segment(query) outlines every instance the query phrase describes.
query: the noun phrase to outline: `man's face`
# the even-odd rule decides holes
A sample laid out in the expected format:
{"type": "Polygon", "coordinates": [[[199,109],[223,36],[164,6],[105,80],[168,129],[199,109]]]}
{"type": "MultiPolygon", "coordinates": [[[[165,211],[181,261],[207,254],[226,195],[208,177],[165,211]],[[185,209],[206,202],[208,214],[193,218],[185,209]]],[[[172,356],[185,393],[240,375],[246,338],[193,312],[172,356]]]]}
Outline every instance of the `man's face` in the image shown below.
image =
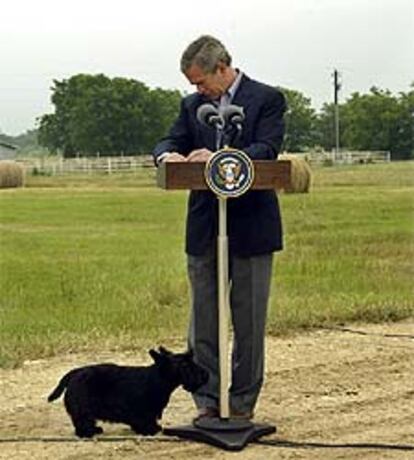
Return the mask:
{"type": "Polygon", "coordinates": [[[196,86],[198,92],[206,96],[211,99],[214,99],[219,97],[225,92],[226,88],[224,73],[225,66],[220,63],[214,73],[205,73],[197,64],[192,64],[185,73],[185,75],[191,84],[196,86]]]}

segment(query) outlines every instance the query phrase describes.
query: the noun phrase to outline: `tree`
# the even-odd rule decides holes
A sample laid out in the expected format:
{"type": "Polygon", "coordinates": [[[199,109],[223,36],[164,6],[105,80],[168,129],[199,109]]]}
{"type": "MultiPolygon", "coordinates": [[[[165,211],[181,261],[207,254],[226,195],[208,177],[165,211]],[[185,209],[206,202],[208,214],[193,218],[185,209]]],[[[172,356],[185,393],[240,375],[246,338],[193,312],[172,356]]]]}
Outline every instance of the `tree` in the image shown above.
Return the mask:
{"type": "MultiPolygon", "coordinates": [[[[372,87],[368,94],[353,93],[344,103],[339,105],[340,123],[340,145],[342,149],[380,151],[390,151],[393,159],[407,159],[413,155],[414,143],[414,93],[413,89],[407,93],[400,93],[399,97],[392,95],[390,91],[372,87]]],[[[318,116],[317,123],[318,143],[327,150],[331,150],[335,146],[334,135],[334,104],[324,104],[318,116]]]]}
{"type": "Polygon", "coordinates": [[[315,121],[316,123],[316,112],[311,106],[311,100],[298,91],[283,88],[281,90],[286,97],[288,109],[285,115],[286,130],[284,144],[284,149],[293,152],[301,152],[314,145],[316,140],[315,121]]]}
{"type": "Polygon", "coordinates": [[[147,115],[150,126],[147,131],[146,144],[152,147],[164,136],[166,135],[177,116],[182,96],[178,90],[173,91],[156,88],[150,92],[147,110],[148,110],[147,115]]]}
{"type": "Polygon", "coordinates": [[[411,90],[405,93],[401,93],[398,101],[399,111],[397,122],[395,144],[393,148],[395,158],[407,159],[414,158],[414,81],[411,85],[411,90]]]}
{"type": "MultiPolygon", "coordinates": [[[[333,103],[325,103],[322,108],[317,117],[315,124],[315,132],[316,144],[320,146],[325,150],[330,151],[335,147],[335,120],[334,115],[335,111],[335,107],[333,103]]],[[[341,140],[341,133],[343,130],[343,121],[342,118],[339,125],[340,131],[340,145],[342,145],[341,140]]],[[[342,112],[341,105],[339,105],[339,112],[341,118],[342,112]]]]}
{"type": "Polygon", "coordinates": [[[96,154],[111,155],[146,153],[152,148],[154,140],[165,134],[169,125],[178,112],[180,96],[178,91],[151,90],[144,84],[133,79],[117,78],[111,79],[102,74],[96,75],[79,74],[62,81],[54,80],[51,100],[55,107],[55,113],[43,115],[39,120],[39,141],[53,151],[61,150],[65,156],[96,154]]]}
{"type": "Polygon", "coordinates": [[[372,87],[369,94],[361,95],[357,93],[352,94],[351,98],[345,103],[342,112],[342,118],[345,124],[343,131],[343,143],[350,148],[357,150],[393,150],[396,136],[398,112],[399,112],[397,99],[387,90],[382,90],[372,87]]]}

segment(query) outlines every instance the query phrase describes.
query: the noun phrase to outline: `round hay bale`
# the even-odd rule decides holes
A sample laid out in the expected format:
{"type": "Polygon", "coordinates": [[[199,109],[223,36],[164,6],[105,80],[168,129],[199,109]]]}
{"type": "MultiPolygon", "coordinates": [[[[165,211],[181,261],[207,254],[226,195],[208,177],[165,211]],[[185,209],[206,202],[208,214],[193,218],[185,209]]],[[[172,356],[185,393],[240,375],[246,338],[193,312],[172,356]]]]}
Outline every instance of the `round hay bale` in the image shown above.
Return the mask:
{"type": "Polygon", "coordinates": [[[16,162],[12,161],[0,160],[0,188],[23,187],[24,183],[25,176],[23,167],[16,162]]]}
{"type": "Polygon", "coordinates": [[[279,160],[289,160],[291,163],[291,187],[285,190],[285,192],[290,193],[309,193],[311,185],[312,177],[312,172],[311,168],[309,164],[306,160],[295,155],[286,154],[277,155],[279,160]]]}

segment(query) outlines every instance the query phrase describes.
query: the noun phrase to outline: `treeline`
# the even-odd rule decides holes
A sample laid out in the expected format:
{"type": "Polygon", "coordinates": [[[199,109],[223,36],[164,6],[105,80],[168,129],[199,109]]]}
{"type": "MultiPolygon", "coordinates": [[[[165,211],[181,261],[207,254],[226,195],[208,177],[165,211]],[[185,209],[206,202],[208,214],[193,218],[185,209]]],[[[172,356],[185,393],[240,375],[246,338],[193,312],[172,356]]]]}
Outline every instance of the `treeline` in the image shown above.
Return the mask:
{"type": "MultiPolygon", "coordinates": [[[[78,74],[62,81],[54,80],[51,99],[54,106],[54,113],[42,115],[38,120],[38,131],[30,132],[30,138],[37,135],[39,144],[53,153],[61,153],[67,157],[82,155],[117,155],[144,154],[150,152],[156,142],[167,132],[178,112],[182,94],[177,90],[150,89],[143,83],[132,79],[110,78],[102,74],[96,75],[78,74]]],[[[339,106],[340,124],[340,148],[352,150],[379,150],[390,151],[393,159],[406,159],[414,157],[414,82],[408,91],[394,95],[389,91],[373,87],[367,94],[355,93],[339,106]]],[[[283,150],[294,152],[302,152],[316,148],[330,151],[335,147],[334,122],[334,104],[325,104],[318,113],[312,106],[310,99],[298,91],[281,87],[287,99],[289,108],[285,118],[287,127],[283,150]]],[[[13,138],[8,137],[9,142],[13,143],[13,138]]]]}
{"type": "Polygon", "coordinates": [[[102,74],[96,75],[79,74],[62,81],[54,80],[51,100],[55,108],[55,113],[43,115],[39,120],[39,143],[53,152],[61,151],[65,157],[90,154],[111,155],[125,155],[149,152],[158,139],[163,135],[176,117],[181,97],[179,91],[157,89],[151,90],[144,84],[133,79],[117,78],[111,79],[102,74]]]}
{"type": "MultiPolygon", "coordinates": [[[[353,93],[345,102],[339,105],[339,136],[341,148],[351,150],[382,151],[390,151],[393,159],[405,159],[414,158],[414,82],[408,92],[402,92],[395,96],[389,91],[373,87],[368,94],[353,93]]],[[[324,105],[318,114],[311,106],[311,101],[298,91],[282,89],[287,97],[289,110],[286,116],[287,128],[285,143],[285,149],[289,151],[302,152],[316,147],[331,151],[335,146],[334,112],[335,108],[333,103],[324,105]]]]}

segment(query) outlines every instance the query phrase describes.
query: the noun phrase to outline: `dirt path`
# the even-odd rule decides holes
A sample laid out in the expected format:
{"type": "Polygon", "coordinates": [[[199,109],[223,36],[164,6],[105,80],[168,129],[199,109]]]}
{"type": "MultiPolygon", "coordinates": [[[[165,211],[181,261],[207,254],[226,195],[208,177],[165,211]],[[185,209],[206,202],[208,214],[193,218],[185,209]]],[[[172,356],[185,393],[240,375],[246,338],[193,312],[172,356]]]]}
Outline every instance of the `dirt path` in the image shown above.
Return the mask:
{"type": "MultiPolygon", "coordinates": [[[[168,438],[155,439],[132,438],[120,441],[79,442],[72,439],[72,427],[61,402],[47,405],[45,398],[62,374],[70,368],[92,362],[112,361],[120,363],[141,363],[149,361],[145,355],[128,354],[72,355],[26,363],[20,370],[0,370],[0,459],[16,460],[63,459],[67,460],[112,459],[135,460],[139,458],[158,459],[228,459],[232,458],[255,459],[365,459],[373,460],[390,459],[414,459],[414,450],[402,450],[402,445],[414,447],[414,320],[388,325],[365,325],[351,326],[355,330],[366,331],[366,335],[343,331],[322,330],[286,339],[268,339],[266,383],[257,409],[256,420],[278,424],[278,434],[265,438],[276,445],[251,444],[237,454],[223,451],[205,445],[168,438]],[[50,438],[48,442],[35,438],[50,438]],[[56,437],[66,437],[63,441],[56,437]]],[[[174,394],[163,420],[164,425],[171,426],[188,423],[194,412],[190,397],[181,389],[174,394]]],[[[131,432],[123,425],[105,425],[106,436],[131,436],[131,432]]]]}

